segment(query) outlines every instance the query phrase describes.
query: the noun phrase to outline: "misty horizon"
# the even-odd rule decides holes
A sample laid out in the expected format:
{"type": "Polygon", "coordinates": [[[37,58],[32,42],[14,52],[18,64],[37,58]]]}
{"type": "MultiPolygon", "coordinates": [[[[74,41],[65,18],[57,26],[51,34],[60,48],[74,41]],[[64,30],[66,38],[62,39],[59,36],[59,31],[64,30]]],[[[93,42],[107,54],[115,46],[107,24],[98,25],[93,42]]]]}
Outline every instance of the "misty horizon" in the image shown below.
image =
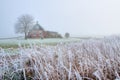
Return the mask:
{"type": "Polygon", "coordinates": [[[7,1],[9,0],[1,0],[0,3],[0,11],[1,15],[0,22],[0,38],[5,37],[10,37],[21,36],[21,34],[16,34],[14,28],[16,22],[19,16],[23,15],[24,14],[29,14],[33,16],[35,21],[39,21],[39,23],[45,30],[58,32],[58,33],[62,34],[63,37],[66,32],[68,32],[72,37],[86,36],[105,36],[117,34],[118,36],[120,33],[120,10],[119,12],[120,5],[120,1],[118,0],[102,0],[98,1],[90,0],[73,0],[59,0],[61,1],[55,0],[46,1],[42,0],[41,1],[37,0],[22,0],[18,1],[14,0],[7,1]]]}

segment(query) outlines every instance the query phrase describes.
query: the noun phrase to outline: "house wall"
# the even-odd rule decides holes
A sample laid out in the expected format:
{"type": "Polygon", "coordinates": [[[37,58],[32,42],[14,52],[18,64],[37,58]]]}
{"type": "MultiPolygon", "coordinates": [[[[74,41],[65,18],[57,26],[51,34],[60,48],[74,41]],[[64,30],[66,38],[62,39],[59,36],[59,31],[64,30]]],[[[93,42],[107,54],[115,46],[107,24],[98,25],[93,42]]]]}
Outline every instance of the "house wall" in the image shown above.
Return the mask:
{"type": "Polygon", "coordinates": [[[62,36],[56,32],[48,31],[36,30],[34,30],[30,32],[29,31],[28,38],[62,38],[62,36]]]}
{"type": "Polygon", "coordinates": [[[44,38],[44,34],[43,36],[44,31],[39,30],[35,30],[30,32],[29,31],[28,37],[31,38],[44,38]]]}

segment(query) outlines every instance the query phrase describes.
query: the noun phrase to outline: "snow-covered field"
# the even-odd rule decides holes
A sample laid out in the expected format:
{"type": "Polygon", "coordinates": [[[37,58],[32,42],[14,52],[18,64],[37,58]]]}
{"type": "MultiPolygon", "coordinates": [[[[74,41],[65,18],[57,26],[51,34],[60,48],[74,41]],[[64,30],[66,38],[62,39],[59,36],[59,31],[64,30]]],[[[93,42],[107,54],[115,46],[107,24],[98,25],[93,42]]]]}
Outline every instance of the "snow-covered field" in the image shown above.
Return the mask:
{"type": "Polygon", "coordinates": [[[22,47],[19,45],[18,51],[16,55],[8,55],[12,53],[8,52],[5,52],[3,48],[0,49],[0,78],[4,80],[6,79],[7,80],[119,80],[120,78],[120,37],[114,36],[110,37],[107,37],[103,39],[96,40],[94,39],[86,40],[82,40],[79,42],[71,42],[66,44],[60,43],[55,46],[51,46],[49,45],[43,46],[32,44],[28,47],[22,47]]]}

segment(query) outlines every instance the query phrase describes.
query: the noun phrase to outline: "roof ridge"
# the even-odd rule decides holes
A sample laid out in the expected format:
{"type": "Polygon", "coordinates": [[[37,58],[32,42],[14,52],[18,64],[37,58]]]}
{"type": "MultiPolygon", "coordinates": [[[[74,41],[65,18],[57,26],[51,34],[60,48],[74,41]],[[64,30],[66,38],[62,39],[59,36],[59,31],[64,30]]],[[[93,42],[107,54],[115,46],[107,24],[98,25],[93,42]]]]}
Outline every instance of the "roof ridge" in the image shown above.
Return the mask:
{"type": "Polygon", "coordinates": [[[35,25],[34,25],[32,29],[34,30],[39,29],[40,30],[44,30],[44,29],[38,22],[38,20],[35,25]]]}

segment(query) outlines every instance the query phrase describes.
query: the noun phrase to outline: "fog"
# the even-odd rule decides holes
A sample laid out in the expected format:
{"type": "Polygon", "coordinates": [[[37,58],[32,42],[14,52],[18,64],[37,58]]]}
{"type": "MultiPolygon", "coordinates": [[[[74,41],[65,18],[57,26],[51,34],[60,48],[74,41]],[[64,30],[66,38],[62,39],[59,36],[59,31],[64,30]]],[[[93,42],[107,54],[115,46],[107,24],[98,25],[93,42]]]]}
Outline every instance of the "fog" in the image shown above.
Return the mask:
{"type": "Polygon", "coordinates": [[[9,37],[20,36],[14,32],[14,26],[16,22],[18,17],[24,14],[28,14],[32,15],[35,19],[35,21],[39,21],[39,24],[46,30],[59,32],[60,34],[64,35],[65,32],[69,32],[71,35],[72,36],[97,36],[102,35],[104,36],[116,34],[120,34],[120,9],[119,11],[120,5],[120,0],[78,0],[18,0],[0,0],[0,38],[3,37],[9,37]]]}

